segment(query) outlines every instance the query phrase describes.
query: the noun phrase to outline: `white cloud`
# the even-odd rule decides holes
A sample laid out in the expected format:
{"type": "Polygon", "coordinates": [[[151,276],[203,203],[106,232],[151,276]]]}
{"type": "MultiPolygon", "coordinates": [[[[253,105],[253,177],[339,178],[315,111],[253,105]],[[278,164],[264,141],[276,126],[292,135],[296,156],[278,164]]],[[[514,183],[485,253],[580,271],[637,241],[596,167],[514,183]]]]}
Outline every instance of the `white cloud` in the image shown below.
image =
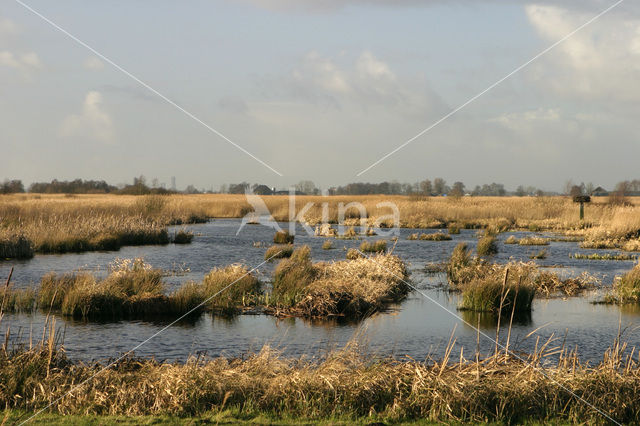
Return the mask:
{"type": "Polygon", "coordinates": [[[61,124],[59,134],[65,138],[80,138],[91,139],[106,142],[113,142],[113,127],[112,120],[109,114],[102,109],[102,94],[96,91],[89,91],[86,96],[81,113],[68,116],[61,124]]]}
{"type": "Polygon", "coordinates": [[[37,54],[33,52],[26,53],[19,55],[17,55],[10,51],[6,50],[0,52],[0,64],[5,66],[17,69],[25,70],[32,69],[36,69],[41,67],[41,63],[37,54]]]}
{"type": "Polygon", "coordinates": [[[85,69],[92,70],[100,70],[104,68],[104,64],[98,57],[94,56],[90,56],[84,61],[83,65],[85,69]]]}
{"type": "MultiPolygon", "coordinates": [[[[568,39],[534,65],[528,74],[543,88],[550,89],[557,94],[574,96],[584,99],[611,101],[637,101],[640,94],[640,86],[636,83],[640,78],[640,19],[622,15],[606,15],[568,39]]],[[[528,19],[539,34],[549,42],[557,41],[591,18],[594,15],[560,7],[532,4],[525,7],[528,19]]]]}
{"type": "Polygon", "coordinates": [[[542,125],[547,126],[554,123],[558,123],[561,119],[561,115],[559,109],[550,109],[540,108],[540,109],[521,112],[503,114],[498,117],[490,119],[489,122],[497,123],[507,128],[517,132],[530,131],[536,126],[542,125]]]}
{"type": "Polygon", "coordinates": [[[12,21],[6,18],[4,18],[0,17],[0,36],[7,35],[12,35],[17,33],[18,31],[18,26],[12,21]]]}

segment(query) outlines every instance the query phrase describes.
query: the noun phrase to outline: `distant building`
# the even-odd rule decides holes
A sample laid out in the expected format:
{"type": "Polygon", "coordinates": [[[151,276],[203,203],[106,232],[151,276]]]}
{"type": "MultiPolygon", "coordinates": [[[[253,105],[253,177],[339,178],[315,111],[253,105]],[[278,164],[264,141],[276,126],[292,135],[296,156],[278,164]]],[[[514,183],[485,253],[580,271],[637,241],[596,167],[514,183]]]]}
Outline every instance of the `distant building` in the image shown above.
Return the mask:
{"type": "Polygon", "coordinates": [[[258,185],[253,189],[253,193],[257,195],[271,195],[273,194],[273,190],[267,186],[265,185],[258,185]]]}
{"type": "Polygon", "coordinates": [[[598,197],[601,196],[609,196],[609,192],[600,186],[593,190],[593,191],[591,195],[594,196],[598,197]]]}

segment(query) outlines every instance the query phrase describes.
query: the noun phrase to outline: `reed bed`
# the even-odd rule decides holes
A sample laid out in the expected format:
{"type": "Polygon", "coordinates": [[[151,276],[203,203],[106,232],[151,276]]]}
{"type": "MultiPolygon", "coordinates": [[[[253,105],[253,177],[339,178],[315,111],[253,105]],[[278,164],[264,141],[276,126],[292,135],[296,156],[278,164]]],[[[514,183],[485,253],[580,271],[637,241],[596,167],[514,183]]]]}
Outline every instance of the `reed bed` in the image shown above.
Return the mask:
{"type": "Polygon", "coordinates": [[[292,244],[294,241],[294,235],[292,235],[287,231],[279,231],[275,233],[274,238],[273,240],[275,244],[292,244]]]}
{"type": "MultiPolygon", "coordinates": [[[[49,195],[35,196],[22,194],[0,197],[0,258],[18,258],[31,256],[35,253],[61,253],[100,250],[115,250],[128,245],[167,244],[172,241],[166,227],[172,224],[202,222],[207,218],[199,207],[180,205],[181,198],[157,195],[145,196],[86,195],[71,197],[49,195]]],[[[177,234],[173,241],[186,243],[190,236],[177,234]]]]}
{"type": "Polygon", "coordinates": [[[541,342],[534,353],[515,356],[507,350],[497,350],[489,356],[471,352],[468,360],[453,338],[441,360],[430,357],[422,361],[373,356],[365,351],[356,340],[344,347],[317,358],[285,358],[276,350],[268,346],[239,358],[193,358],[185,363],[173,363],[130,357],[122,359],[104,371],[101,363],[87,364],[69,361],[62,347],[58,347],[55,333],[49,331],[41,342],[31,348],[0,349],[0,403],[7,409],[31,413],[47,406],[50,413],[107,416],[173,415],[182,418],[232,410],[238,419],[287,419],[292,422],[312,422],[339,418],[356,423],[422,421],[444,423],[607,423],[601,412],[623,425],[640,422],[640,366],[632,350],[618,340],[604,353],[602,363],[595,365],[581,363],[577,354],[553,339],[541,342]]]}

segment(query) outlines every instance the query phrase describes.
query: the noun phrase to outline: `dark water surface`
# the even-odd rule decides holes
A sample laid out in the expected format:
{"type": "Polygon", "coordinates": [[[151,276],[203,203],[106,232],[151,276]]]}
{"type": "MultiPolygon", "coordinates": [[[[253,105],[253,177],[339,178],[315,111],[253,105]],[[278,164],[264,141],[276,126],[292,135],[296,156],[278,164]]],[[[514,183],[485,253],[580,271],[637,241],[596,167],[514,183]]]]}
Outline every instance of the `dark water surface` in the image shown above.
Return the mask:
{"type": "MultiPolygon", "coordinates": [[[[464,230],[450,242],[408,241],[407,236],[412,233],[433,231],[402,229],[394,252],[409,264],[412,282],[421,292],[412,292],[401,304],[358,323],[343,323],[335,321],[312,322],[300,319],[281,320],[264,315],[245,315],[227,319],[204,315],[194,321],[176,324],[135,351],[137,355],[170,360],[184,360],[190,355],[205,353],[210,356],[226,355],[231,356],[242,355],[268,344],[280,348],[285,356],[320,355],[333,348],[340,347],[357,335],[371,352],[381,355],[409,356],[419,360],[428,355],[440,356],[455,329],[456,347],[453,352],[459,356],[461,345],[467,357],[472,357],[476,349],[477,331],[463,320],[475,325],[478,320],[477,315],[457,312],[458,296],[439,289],[438,285],[446,280],[446,276],[425,274],[423,270],[427,263],[445,261],[457,243],[465,241],[473,248],[477,242],[476,231],[464,230]]],[[[82,268],[105,274],[108,266],[114,259],[140,257],[155,267],[182,271],[166,278],[171,290],[187,280],[200,280],[211,268],[237,262],[244,263],[252,268],[263,263],[265,247],[253,247],[254,241],[271,245],[273,229],[258,225],[247,226],[236,236],[240,220],[216,220],[206,224],[189,226],[196,235],[191,245],[127,247],[115,252],[56,255],[38,255],[29,261],[0,262],[0,280],[14,266],[13,286],[24,287],[37,284],[42,276],[49,272],[68,272],[82,268]]],[[[577,347],[582,359],[597,362],[616,336],[620,325],[627,327],[624,338],[632,346],[637,345],[640,334],[634,327],[640,323],[640,309],[590,304],[602,294],[591,293],[581,297],[562,299],[535,299],[532,317],[519,320],[512,328],[511,345],[528,352],[533,349],[537,336],[542,340],[555,336],[569,348],[577,347]]],[[[124,321],[102,323],[77,321],[57,316],[56,324],[64,334],[64,345],[70,358],[88,361],[112,358],[131,349],[166,326],[169,322],[124,321]]],[[[633,267],[634,261],[594,261],[570,259],[572,253],[617,253],[610,250],[583,250],[574,242],[553,242],[547,248],[548,258],[537,262],[544,266],[562,266],[553,270],[565,276],[575,276],[585,271],[600,277],[603,283],[610,285],[616,275],[621,275],[633,267]]],[[[28,341],[31,333],[36,341],[41,337],[45,316],[40,314],[7,314],[2,321],[2,333],[10,325],[13,338],[28,341]]],[[[359,246],[360,240],[333,240],[335,250],[321,250],[324,238],[307,236],[299,226],[295,244],[309,244],[315,261],[344,259],[346,248],[359,246]]],[[[496,261],[525,260],[542,248],[500,244],[496,261]]],[[[495,324],[481,317],[481,331],[495,338],[495,324]]],[[[265,264],[256,273],[262,280],[269,280],[275,264],[265,264]]],[[[495,345],[490,339],[480,336],[481,349],[486,352],[495,345]]],[[[512,234],[521,237],[528,232],[500,234],[500,242],[512,234]]]]}

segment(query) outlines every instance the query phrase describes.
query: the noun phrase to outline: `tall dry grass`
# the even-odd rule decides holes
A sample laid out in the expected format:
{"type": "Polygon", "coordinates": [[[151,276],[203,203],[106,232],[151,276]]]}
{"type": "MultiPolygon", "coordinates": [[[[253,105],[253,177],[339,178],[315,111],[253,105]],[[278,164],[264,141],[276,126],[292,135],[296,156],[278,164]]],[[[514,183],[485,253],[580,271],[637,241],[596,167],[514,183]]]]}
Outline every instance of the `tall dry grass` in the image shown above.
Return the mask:
{"type": "Polygon", "coordinates": [[[306,422],[343,417],[359,423],[427,421],[441,423],[608,423],[610,418],[622,424],[634,424],[640,422],[640,366],[633,351],[618,339],[603,355],[603,361],[597,365],[581,363],[577,354],[554,339],[541,342],[534,353],[515,356],[505,348],[487,356],[476,353],[465,354],[452,339],[441,359],[429,357],[423,361],[377,357],[367,353],[356,340],[319,358],[283,358],[278,351],[265,345],[260,351],[239,358],[191,359],[185,363],[172,363],[132,357],[124,358],[103,371],[103,364],[71,362],[56,343],[56,333],[49,331],[40,343],[28,348],[0,348],[0,403],[3,407],[31,412],[47,407],[54,413],[68,414],[123,415],[129,416],[170,414],[184,417],[233,409],[239,418],[250,420],[256,417],[306,422]]]}

